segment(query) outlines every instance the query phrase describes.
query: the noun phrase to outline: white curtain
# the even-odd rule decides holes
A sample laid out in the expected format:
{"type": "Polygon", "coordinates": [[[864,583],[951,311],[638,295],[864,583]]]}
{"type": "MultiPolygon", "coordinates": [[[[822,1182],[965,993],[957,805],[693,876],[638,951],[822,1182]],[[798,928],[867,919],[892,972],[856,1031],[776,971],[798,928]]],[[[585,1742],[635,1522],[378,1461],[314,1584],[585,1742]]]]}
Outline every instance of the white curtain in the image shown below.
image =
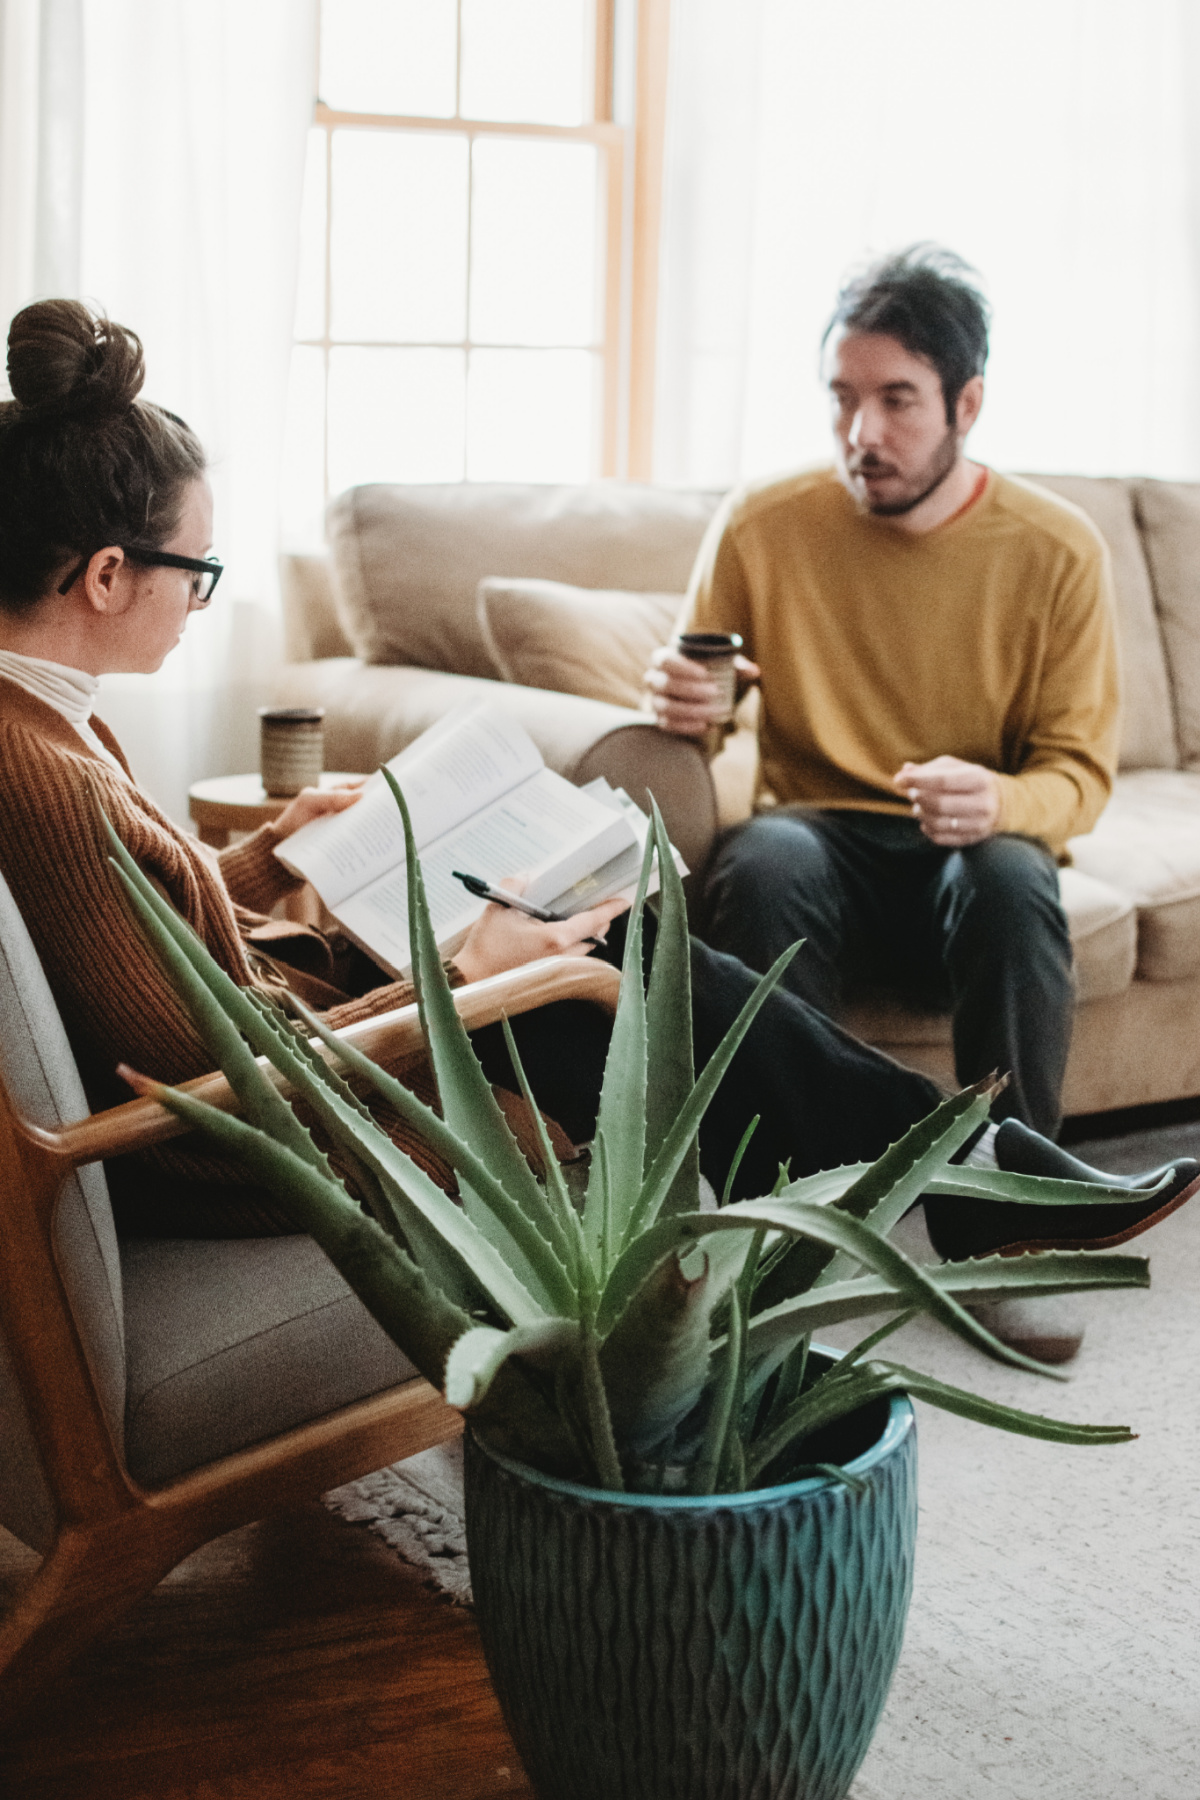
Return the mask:
{"type": "Polygon", "coordinates": [[[1005,6],[955,0],[680,0],[674,9],[658,403],[658,478],[718,485],[828,456],[830,427],[817,375],[817,345],[842,275],[874,254],[927,238],[953,247],[981,272],[995,309],[987,402],[972,448],[1000,468],[1200,478],[1200,165],[1195,96],[1200,89],[1200,37],[1195,0],[1007,0],[1005,6]]]}
{"type": "Polygon", "coordinates": [[[279,477],[294,301],[304,149],[315,84],[316,0],[0,0],[0,287],[5,319],[29,299],[56,292],[79,295],[139,332],[147,351],[146,396],[187,418],[210,452],[216,504],[215,545],[228,567],[210,611],[193,619],[183,643],[155,677],[106,677],[99,711],[118,733],[141,779],[178,819],[186,817],[186,786],[197,777],[257,766],[255,706],[265,698],[279,650],[276,565],[279,477]]]}

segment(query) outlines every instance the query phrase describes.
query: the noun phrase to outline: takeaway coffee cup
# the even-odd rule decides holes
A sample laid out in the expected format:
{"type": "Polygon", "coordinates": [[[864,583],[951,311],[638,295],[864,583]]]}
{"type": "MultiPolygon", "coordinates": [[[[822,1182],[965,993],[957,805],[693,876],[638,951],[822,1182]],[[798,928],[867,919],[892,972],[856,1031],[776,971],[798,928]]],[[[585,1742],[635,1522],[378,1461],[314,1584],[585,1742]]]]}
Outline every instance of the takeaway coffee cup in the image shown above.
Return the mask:
{"type": "Polygon", "coordinates": [[[680,634],[675,643],[683,655],[704,665],[717,684],[718,699],[710,721],[714,724],[723,724],[733,719],[736,701],[736,683],[735,658],[742,648],[742,639],[738,634],[715,632],[691,632],[680,634]]]}
{"type": "Polygon", "coordinates": [[[318,785],[323,767],[323,708],[275,708],[259,708],[260,726],[260,769],[263,788],[270,797],[293,797],[305,787],[318,785]]]}

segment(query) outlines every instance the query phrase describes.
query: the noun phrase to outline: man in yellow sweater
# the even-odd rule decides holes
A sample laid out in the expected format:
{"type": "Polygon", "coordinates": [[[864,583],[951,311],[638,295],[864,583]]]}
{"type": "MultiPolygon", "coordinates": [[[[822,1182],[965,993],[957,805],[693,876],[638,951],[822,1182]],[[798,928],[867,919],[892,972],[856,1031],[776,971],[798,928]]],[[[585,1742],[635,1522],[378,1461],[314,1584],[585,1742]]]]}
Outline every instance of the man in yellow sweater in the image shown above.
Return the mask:
{"type": "MultiPolygon", "coordinates": [[[[823,346],[835,438],[836,466],[754,485],[728,497],[699,552],[682,628],[740,633],[748,654],[743,673],[762,682],[760,812],[721,843],[709,879],[706,936],[760,970],[797,936],[807,941],[788,978],[804,999],[836,1014],[847,977],[879,978],[952,1004],[957,1075],[965,1084],[1000,1066],[1013,1080],[998,1108],[1051,1136],[1057,1127],[1073,1000],[1071,952],[1055,871],[1070,836],[1090,829],[1107,800],[1115,767],[1118,701],[1110,574],[1105,544],[1082,513],[1043,491],[969,461],[964,445],[981,409],[988,317],[968,268],[949,253],[920,247],[885,260],[843,288],[823,346]]],[[[700,736],[713,713],[715,690],[701,665],[668,649],[646,677],[661,727],[700,736]]]]}

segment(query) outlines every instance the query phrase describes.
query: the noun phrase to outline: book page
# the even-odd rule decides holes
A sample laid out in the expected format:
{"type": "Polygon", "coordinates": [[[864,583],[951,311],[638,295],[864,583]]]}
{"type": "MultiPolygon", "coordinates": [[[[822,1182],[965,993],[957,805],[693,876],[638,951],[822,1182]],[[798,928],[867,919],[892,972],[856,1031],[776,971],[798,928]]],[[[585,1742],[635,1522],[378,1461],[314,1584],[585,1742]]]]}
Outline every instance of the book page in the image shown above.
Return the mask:
{"type": "MultiPolygon", "coordinates": [[[[560,892],[591,870],[636,847],[634,834],[623,810],[614,811],[545,768],[527,782],[431,845],[421,860],[435,937],[442,948],[478,917],[485,903],[469,895],[451,872],[458,868],[494,884],[511,875],[528,875],[527,896],[542,905],[541,890],[560,892]]],[[[399,976],[410,967],[406,875],[402,864],[358,891],[335,909],[339,924],[372,955],[399,976]]]]}
{"type": "MultiPolygon", "coordinates": [[[[630,822],[636,841],[609,861],[546,900],[546,907],[563,917],[569,917],[595,906],[603,899],[620,897],[631,903],[635,899],[646,839],[650,831],[650,819],[623,789],[613,789],[602,776],[583,789],[616,810],[622,810],[630,822]]],[[[658,892],[660,883],[657,862],[651,873],[647,891],[649,897],[658,892]]],[[[686,876],[690,871],[673,845],[672,856],[680,876],[686,876]]]]}
{"type": "MultiPolygon", "coordinates": [[[[499,709],[475,703],[446,717],[387,763],[403,788],[420,849],[544,768],[540,753],[521,725],[499,709]]],[[[291,872],[309,880],[331,912],[362,887],[404,863],[404,837],[399,810],[381,774],[370,777],[357,804],[341,814],[313,821],[285,840],[275,853],[291,872]]]]}

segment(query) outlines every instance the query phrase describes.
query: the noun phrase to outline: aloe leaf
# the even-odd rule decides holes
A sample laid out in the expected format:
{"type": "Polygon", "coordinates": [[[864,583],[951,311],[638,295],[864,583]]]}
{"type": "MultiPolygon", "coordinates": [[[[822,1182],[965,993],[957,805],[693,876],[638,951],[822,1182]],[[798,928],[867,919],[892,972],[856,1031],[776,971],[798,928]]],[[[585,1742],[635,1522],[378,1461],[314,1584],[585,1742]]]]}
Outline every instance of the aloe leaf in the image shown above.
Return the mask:
{"type": "Polygon", "coordinates": [[[249,1119],[278,1139],[331,1180],[338,1179],[325,1156],[260,1067],[238,1027],[243,1023],[247,1034],[265,1035],[266,1026],[257,1010],[242,998],[237,1009],[243,1019],[230,1018],[225,989],[240,996],[241,990],[223,973],[180,916],[168,907],[105,822],[117,854],[111,861],[132,905],[174,981],[213,1059],[222,1067],[249,1119]]]}
{"type": "Polygon", "coordinates": [[[592,1318],[584,1318],[582,1338],[582,1394],[591,1447],[601,1486],[620,1493],[626,1490],[599,1360],[599,1348],[592,1318]]]}
{"type": "Polygon", "coordinates": [[[873,1361],[857,1365],[845,1377],[839,1377],[836,1368],[810,1388],[791,1406],[777,1425],[752,1446],[747,1458],[747,1481],[751,1487],[790,1444],[882,1397],[899,1392],[966,1418],[1027,1436],[1060,1443],[1094,1446],[1131,1442],[1135,1435],[1127,1427],[1088,1425],[1059,1420],[1002,1405],[897,1364],[873,1361]]]}
{"type": "Polygon", "coordinates": [[[547,1194],[553,1196],[558,1223],[564,1227],[564,1240],[572,1241],[571,1223],[579,1223],[542,1114],[528,1080],[508,1017],[504,1016],[501,1022],[507,1049],[535,1135],[545,1171],[547,1194]]]}
{"type": "Polygon", "coordinates": [[[561,1359],[579,1358],[581,1337],[579,1321],[550,1318],[538,1326],[500,1331],[488,1326],[475,1326],[465,1332],[452,1347],[445,1366],[444,1384],[446,1402],[466,1412],[482,1403],[503,1365],[513,1356],[523,1356],[535,1366],[540,1364],[553,1368],[561,1359]]]}
{"type": "MultiPolygon", "coordinates": [[[[1149,1263],[1144,1257],[1083,1252],[1044,1252],[1009,1258],[996,1256],[966,1262],[925,1266],[925,1275],[934,1285],[964,1305],[986,1304],[1019,1295],[1037,1294],[1047,1296],[1086,1291],[1149,1287],[1149,1263]]],[[[904,1305],[904,1296],[898,1287],[883,1276],[872,1274],[822,1286],[755,1314],[748,1323],[748,1345],[753,1358],[786,1351],[800,1337],[825,1326],[904,1305]]]]}
{"type": "MultiPolygon", "coordinates": [[[[370,1166],[359,1154],[347,1133],[339,1131],[338,1140],[343,1156],[353,1164],[353,1179],[373,1217],[399,1241],[436,1285],[459,1305],[472,1312],[487,1305],[487,1297],[460,1257],[450,1250],[408,1200],[393,1178],[370,1166]]],[[[370,1131],[379,1129],[368,1108],[340,1074],[334,1063],[318,1051],[307,1032],[272,999],[248,989],[248,996],[307,1066],[315,1079],[333,1091],[370,1131]]]]}
{"type": "MultiPolygon", "coordinates": [[[[393,773],[385,766],[382,771],[399,809],[405,836],[410,940],[420,1016],[433,1065],[446,1124],[460,1139],[469,1140],[492,1174],[534,1224],[563,1250],[561,1229],[504,1118],[457,1011],[435,939],[407,803],[393,773]]],[[[491,1209],[482,1216],[475,1202],[474,1183],[469,1177],[462,1191],[464,1205],[482,1231],[491,1235],[491,1209]]]]}
{"type": "Polygon", "coordinates": [[[741,1382],[743,1345],[742,1312],[736,1286],[732,1292],[728,1352],[717,1378],[699,1457],[690,1472],[688,1492],[699,1495],[711,1495],[716,1489],[730,1431],[735,1429],[735,1407],[741,1382]]]}
{"type": "Polygon", "coordinates": [[[954,1166],[931,1178],[925,1191],[933,1194],[961,1196],[1022,1205],[1043,1206],[1128,1204],[1133,1200],[1150,1197],[1165,1190],[1173,1178],[1171,1169],[1153,1186],[1134,1189],[1081,1181],[1055,1179],[993,1169],[954,1166]]]}
{"type": "Polygon", "coordinates": [[[643,917],[645,900],[655,849],[653,834],[648,834],[635,899],[628,920],[619,997],[606,1059],[596,1125],[596,1140],[603,1140],[607,1154],[603,1168],[598,1157],[593,1160],[583,1212],[584,1233],[596,1267],[607,1267],[622,1239],[629,1214],[644,1178],[647,1113],[647,1009],[642,967],[643,917]]]}
{"type": "MultiPolygon", "coordinates": [[[[647,993],[647,1027],[648,1067],[654,1072],[647,1091],[645,1153],[648,1164],[657,1156],[677,1115],[685,1103],[695,1083],[691,993],[690,940],[683,887],[658,805],[651,795],[652,827],[657,853],[660,885],[657,934],[647,993]]],[[[693,1137],[661,1206],[664,1214],[693,1210],[697,1204],[700,1171],[698,1138],[693,1137]]],[[[644,1171],[640,1173],[636,1187],[640,1187],[644,1171]]]]}
{"type": "MultiPolygon", "coordinates": [[[[991,1082],[962,1090],[913,1126],[874,1163],[868,1165],[833,1203],[848,1215],[867,1222],[884,1237],[943,1170],[946,1161],[986,1119],[991,1082]]],[[[842,1279],[854,1270],[853,1262],[814,1242],[799,1243],[776,1264],[756,1295],[756,1305],[762,1307],[821,1283],[842,1279]]],[[[799,1193],[800,1184],[796,1184],[784,1193],[799,1193]]]]}
{"type": "Polygon", "coordinates": [[[275,1142],[252,1125],[171,1088],[147,1081],[140,1088],[234,1156],[284,1205],[299,1227],[313,1237],[380,1325],[427,1379],[441,1386],[446,1359],[454,1343],[473,1323],[469,1315],[447,1299],[403,1250],[347,1196],[342,1186],[328,1179],[289,1148],[275,1142]]]}
{"type": "MultiPolygon", "coordinates": [[[[532,1226],[526,1225],[517,1251],[534,1290],[532,1294],[500,1253],[474,1228],[465,1236],[466,1216],[374,1122],[363,1118],[357,1100],[348,1101],[314,1072],[309,1062],[252,997],[221,971],[185,922],[170,910],[130,859],[117,869],[150,934],[174,973],[181,992],[213,1054],[245,1106],[248,1118],[335,1180],[335,1173],[287,1102],[264,1076],[241,1033],[297,1088],[332,1135],[375,1172],[391,1178],[465,1264],[464,1276],[472,1285],[481,1284],[500,1309],[515,1322],[529,1323],[563,1302],[569,1287],[565,1272],[532,1226]]],[[[474,1167],[477,1160],[416,1097],[395,1083],[388,1097],[456,1167],[474,1167]]],[[[306,1009],[300,1009],[321,1038],[346,1058],[357,1056],[306,1009]]],[[[371,1077],[383,1077],[377,1065],[361,1059],[371,1077]]],[[[503,1197],[509,1213],[519,1220],[511,1201],[503,1197]]]]}
{"type": "MultiPolygon", "coordinates": [[[[500,1314],[513,1325],[533,1325],[545,1319],[548,1309],[539,1303],[495,1249],[437,1184],[376,1127],[372,1138],[359,1143],[363,1156],[377,1169],[394,1179],[405,1199],[436,1232],[444,1245],[462,1260],[465,1276],[479,1285],[500,1314]]],[[[172,1089],[160,1089],[155,1085],[155,1096],[207,1135],[248,1162],[247,1145],[257,1145],[265,1140],[253,1126],[172,1089]]]]}
{"type": "MultiPolygon", "coordinates": [[[[575,1287],[557,1251],[515,1201],[471,1146],[466,1144],[412,1092],[349,1042],[335,1034],[317,1015],[300,1006],[305,1022],[347,1068],[364,1077],[464,1179],[470,1182],[477,1196],[490,1210],[499,1232],[503,1234],[499,1246],[470,1219],[469,1224],[497,1261],[509,1258],[544,1300],[543,1311],[570,1313],[574,1309],[575,1287]]],[[[469,1217],[443,1194],[442,1200],[459,1219],[469,1217]]]]}
{"type": "MultiPolygon", "coordinates": [[[[756,1114],[746,1127],[733,1156],[727,1174],[720,1202],[722,1208],[730,1203],[733,1188],[739,1168],[755,1131],[761,1120],[761,1114],[756,1114]]],[[[669,1208],[664,1206],[664,1212],[669,1212],[669,1208]]]]}
{"type": "Polygon", "coordinates": [[[699,1401],[708,1371],[712,1314],[737,1274],[743,1247],[738,1239],[713,1240],[700,1272],[689,1276],[674,1256],[667,1258],[653,1274],[600,1347],[600,1363],[616,1436],[634,1456],[645,1457],[666,1440],[699,1401]]]}
{"type": "MultiPolygon", "coordinates": [[[[376,1142],[382,1137],[363,1104],[298,1034],[291,1031],[264,997],[239,986],[223,972],[183,919],[163,900],[108,828],[119,859],[116,871],[152,938],[173,973],[215,1061],[223,1068],[251,1121],[308,1160],[331,1180],[339,1179],[307,1131],[246,1048],[242,1033],[309,1099],[353,1161],[357,1171],[376,1184],[372,1199],[384,1198],[391,1218],[431,1279],[458,1304],[475,1306],[483,1296],[473,1268],[425,1227],[420,1213],[409,1204],[403,1218],[397,1215],[395,1182],[377,1167],[364,1166],[362,1130],[350,1129],[323,1104],[324,1090],[332,1090],[376,1142]]],[[[400,1191],[414,1180],[425,1185],[428,1205],[437,1207],[440,1191],[416,1165],[403,1158],[400,1191]]],[[[440,1196],[440,1207],[458,1213],[446,1196],[440,1196]]]]}
{"type": "Polygon", "coordinates": [[[799,942],[784,951],[757,984],[719,1044],[668,1131],[667,1136],[648,1173],[631,1214],[623,1243],[628,1246],[635,1243],[639,1234],[654,1225],[704,1115],[739,1046],[761,1008],[782,977],[800,947],[799,942]]]}
{"type": "Polygon", "coordinates": [[[870,1228],[834,1206],[820,1207],[781,1198],[738,1203],[716,1213],[687,1215],[656,1223],[624,1253],[606,1284],[598,1324],[601,1332],[611,1329],[640,1284],[661,1261],[689,1239],[750,1226],[782,1230],[850,1254],[854,1260],[888,1279],[899,1291],[902,1305],[916,1305],[992,1359],[1054,1379],[1063,1379],[1057,1371],[999,1342],[922,1268],[870,1228]]]}

